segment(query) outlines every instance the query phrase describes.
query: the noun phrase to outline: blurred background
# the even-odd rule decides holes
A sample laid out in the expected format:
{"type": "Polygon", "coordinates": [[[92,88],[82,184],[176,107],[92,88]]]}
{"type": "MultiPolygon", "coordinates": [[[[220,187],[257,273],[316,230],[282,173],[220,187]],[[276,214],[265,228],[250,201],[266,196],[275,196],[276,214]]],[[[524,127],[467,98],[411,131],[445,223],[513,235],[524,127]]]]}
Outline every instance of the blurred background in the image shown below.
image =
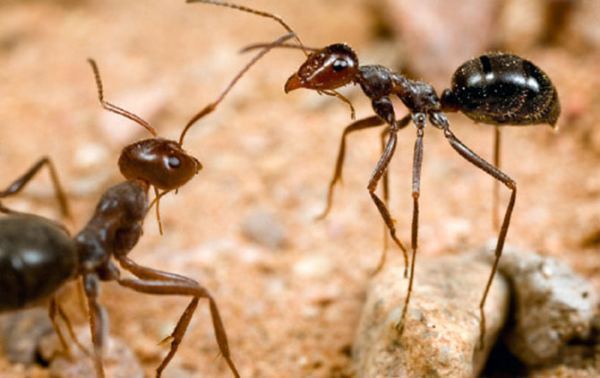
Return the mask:
{"type": "MultiPolygon", "coordinates": [[[[140,263],[189,276],[203,283],[217,298],[229,336],[234,359],[244,377],[351,377],[350,349],[370,273],[378,261],[382,243],[382,224],[365,187],[379,152],[379,132],[369,131],[350,136],[343,185],[338,188],[329,218],[316,223],[313,219],[322,210],[343,127],[351,122],[347,107],[336,99],[301,90],[285,95],[282,85],[304,60],[300,51],[278,50],[265,57],[239,83],[216,111],[189,132],[185,146],[206,168],[176,195],[167,196],[160,202],[165,235],[160,237],[154,218],[147,221],[143,238],[130,256],[140,263]]],[[[147,119],[163,137],[176,139],[189,118],[218,95],[251,56],[237,53],[246,44],[273,40],[285,32],[276,22],[224,8],[169,0],[1,0],[0,13],[0,187],[8,184],[44,154],[53,158],[74,210],[73,220],[65,223],[74,234],[87,220],[104,189],[122,180],[116,164],[121,147],[148,136],[142,127],[101,110],[87,57],[96,59],[103,77],[106,99],[147,119]]],[[[412,78],[428,81],[441,93],[460,64],[487,51],[510,51],[530,60],[545,71],[556,85],[563,108],[556,133],[548,125],[506,128],[503,133],[503,169],[518,182],[519,192],[507,243],[561,258],[600,286],[600,107],[600,2],[593,0],[465,0],[458,2],[435,0],[306,0],[300,1],[238,0],[242,4],[281,15],[310,47],[345,41],[355,48],[362,64],[383,64],[412,78]]],[[[459,157],[436,129],[427,128],[422,183],[420,253],[431,256],[469,251],[495,237],[491,220],[492,180],[459,157]]],[[[149,375],[167,351],[157,343],[169,333],[187,303],[185,299],[142,296],[105,283],[102,298],[111,318],[111,334],[127,341],[149,375]]],[[[200,307],[165,377],[230,377],[217,349],[207,308],[200,307]]],[[[414,133],[410,127],[403,131],[391,167],[391,208],[402,240],[409,241],[411,208],[410,173],[414,133]]],[[[46,173],[41,175],[18,197],[6,202],[11,207],[60,219],[46,173]]],[[[475,124],[459,113],[449,115],[455,134],[484,157],[491,160],[493,128],[475,124]]],[[[0,355],[0,377],[47,376],[44,367],[11,364],[0,355]]],[[[359,87],[341,90],[355,104],[358,119],[373,114],[359,87]]],[[[392,248],[388,264],[401,264],[401,253],[392,248]]],[[[69,311],[77,322],[86,323],[75,305],[69,311]]],[[[397,114],[406,112],[398,102],[397,114]]],[[[501,190],[504,205],[509,195],[501,190]]]]}

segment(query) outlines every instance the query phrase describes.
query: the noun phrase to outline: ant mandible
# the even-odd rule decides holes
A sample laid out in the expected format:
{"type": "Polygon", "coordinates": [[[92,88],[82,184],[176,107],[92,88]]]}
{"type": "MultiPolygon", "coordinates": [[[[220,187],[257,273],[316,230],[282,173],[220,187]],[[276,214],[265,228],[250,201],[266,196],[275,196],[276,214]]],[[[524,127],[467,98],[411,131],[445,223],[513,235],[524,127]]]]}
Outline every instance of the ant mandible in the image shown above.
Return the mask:
{"type": "MultiPolygon", "coordinates": [[[[475,121],[499,126],[512,125],[555,124],[560,114],[560,105],[556,90],[549,78],[542,70],[529,61],[512,54],[500,53],[488,53],[464,63],[454,74],[451,89],[446,89],[440,98],[433,87],[426,82],[408,79],[403,75],[381,65],[359,65],[358,56],[349,45],[340,43],[332,44],[323,48],[306,48],[300,41],[298,45],[285,44],[280,47],[296,48],[311,52],[295,74],[288,78],[284,88],[286,93],[301,88],[322,92],[331,91],[349,84],[358,84],[369,99],[376,115],[356,121],[344,129],[333,177],[330,183],[325,215],[331,207],[333,188],[341,177],[345,148],[345,138],[351,132],[374,127],[386,126],[382,135],[387,135],[384,150],[371,175],[367,188],[394,241],[404,252],[404,247],[397,238],[394,222],[386,205],[387,194],[386,171],[396,148],[398,132],[412,122],[416,128],[416,138],[413,155],[412,174],[412,188],[413,206],[411,228],[411,247],[410,272],[407,292],[401,316],[396,326],[400,334],[403,330],[413,285],[416,254],[418,248],[419,202],[425,128],[427,121],[436,128],[441,130],[451,147],[465,159],[507,187],[512,192],[501,225],[495,250],[495,259],[479,305],[480,319],[480,348],[484,347],[485,325],[484,305],[501,256],[515,203],[517,190],[516,182],[501,170],[478,155],[457,138],[451,129],[445,112],[460,111],[475,121]],[[396,117],[390,96],[397,96],[409,110],[409,114],[400,119],[396,117]],[[374,192],[383,176],[384,201],[374,192]]],[[[293,31],[280,17],[252,9],[225,2],[210,0],[188,0],[188,2],[207,3],[236,9],[272,18],[283,24],[288,31],[293,31]]],[[[269,44],[258,44],[248,48],[265,47],[269,44]]],[[[385,256],[385,251],[378,268],[382,266],[385,256]]]]}
{"type": "MultiPolygon", "coordinates": [[[[98,89],[99,100],[104,108],[134,121],[148,130],[154,136],[123,148],[119,161],[119,168],[127,180],[106,190],[99,201],[93,215],[85,227],[73,239],[63,225],[33,214],[20,213],[7,208],[0,201],[0,212],[8,214],[0,219],[0,311],[14,311],[47,300],[49,301],[49,316],[63,346],[68,354],[68,347],[56,320],[57,313],[66,323],[71,337],[78,343],[65,313],[56,300],[56,292],[71,279],[81,278],[89,310],[89,319],[94,350],[94,364],[98,377],[105,377],[102,361],[104,339],[107,328],[105,312],[98,301],[100,281],[115,281],[120,285],[138,292],[159,295],[176,295],[193,297],[166,341],[170,341],[170,350],[156,370],[156,377],[160,376],[176,352],[201,298],[208,300],[215,334],[220,352],[235,377],[240,376],[232,359],[224,326],[215,300],[207,289],[191,278],[139,265],[127,256],[142,235],[143,221],[149,209],[148,192],[152,185],[156,191],[156,202],[164,193],[180,188],[203,168],[197,159],[183,150],[182,145],[185,134],[196,121],[213,111],[244,73],[272,48],[268,47],[262,50],[239,72],[220,96],[194,116],[185,127],[178,142],[156,137],[156,132],[145,120],[104,100],[102,83],[96,63],[89,59],[98,89]],[[133,274],[134,278],[123,278],[113,259],[125,270],[133,274]]],[[[49,158],[43,158],[0,193],[0,200],[19,193],[43,167],[48,166],[62,214],[69,215],[69,206],[54,167],[49,158]]],[[[273,46],[284,42],[294,35],[288,34],[273,42],[273,46]]]]}

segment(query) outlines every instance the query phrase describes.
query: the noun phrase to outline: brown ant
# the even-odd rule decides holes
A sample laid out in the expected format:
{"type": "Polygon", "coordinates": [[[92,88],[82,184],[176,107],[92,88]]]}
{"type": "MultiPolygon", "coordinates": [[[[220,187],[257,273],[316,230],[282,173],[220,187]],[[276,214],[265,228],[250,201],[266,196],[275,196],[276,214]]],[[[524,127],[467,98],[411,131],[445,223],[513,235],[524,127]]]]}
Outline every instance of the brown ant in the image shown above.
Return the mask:
{"type": "MultiPolygon", "coordinates": [[[[173,295],[193,297],[171,333],[164,341],[170,341],[170,350],[156,370],[156,377],[160,376],[176,352],[201,298],[208,300],[214,330],[220,352],[226,361],[234,376],[240,376],[232,359],[224,326],[215,301],[207,289],[191,278],[139,265],[128,257],[128,253],[134,248],[142,234],[143,221],[149,208],[148,193],[151,186],[157,191],[156,201],[165,193],[179,188],[197,174],[202,167],[197,159],[183,150],[182,145],[185,134],[196,121],[213,111],[244,73],[272,48],[268,47],[262,50],[240,71],[221,95],[192,118],[185,127],[178,142],[156,137],[156,131],[141,118],[104,100],[102,84],[96,63],[90,59],[101,103],[104,108],[134,121],[150,132],[153,138],[140,141],[123,148],[118,166],[127,180],[106,190],[97,204],[94,214],[85,227],[73,239],[63,225],[36,215],[16,212],[0,204],[0,212],[8,214],[0,219],[0,311],[14,311],[49,299],[49,315],[64,348],[68,352],[67,344],[55,319],[57,314],[66,322],[72,338],[76,341],[67,317],[55,298],[56,292],[70,279],[81,278],[88,304],[90,325],[94,350],[94,363],[98,377],[104,377],[102,356],[105,334],[107,330],[106,317],[98,299],[100,281],[112,281],[138,292],[157,295],[173,295]],[[123,268],[136,278],[123,278],[113,259],[123,268]]],[[[62,214],[69,214],[67,201],[53,165],[48,158],[43,158],[0,193],[0,199],[17,194],[46,165],[49,169],[62,214]]],[[[291,38],[294,34],[287,34],[274,42],[273,47],[291,38]]]]}
{"type": "MultiPolygon", "coordinates": [[[[410,79],[381,65],[359,65],[358,56],[349,45],[340,43],[332,44],[323,48],[307,48],[301,44],[283,46],[311,52],[295,74],[288,78],[284,88],[286,93],[301,88],[322,92],[334,90],[349,84],[358,84],[370,101],[376,115],[356,121],[344,129],[333,178],[330,182],[325,215],[331,207],[333,188],[341,178],[345,149],[345,138],[351,132],[376,127],[385,126],[383,135],[388,136],[383,152],[372,173],[367,188],[389,231],[390,236],[404,252],[404,247],[396,236],[395,225],[385,202],[375,192],[380,179],[384,179],[384,200],[387,196],[386,171],[396,148],[398,132],[413,122],[416,128],[416,139],[413,156],[412,175],[412,190],[413,204],[411,234],[411,244],[412,254],[407,294],[401,316],[396,328],[402,333],[413,286],[415,261],[418,244],[418,225],[421,172],[424,151],[423,142],[427,120],[436,128],[441,130],[452,148],[465,159],[503,184],[512,192],[506,209],[495,249],[495,260],[480,303],[480,347],[483,348],[485,331],[484,305],[502,253],[516,198],[517,186],[514,180],[471,150],[457,138],[451,130],[445,112],[460,111],[475,121],[499,126],[512,125],[555,124],[560,114],[560,106],[556,90],[547,75],[532,63],[515,55],[503,53],[488,53],[464,63],[453,76],[451,89],[445,89],[440,99],[431,84],[410,79]],[[400,119],[396,118],[391,96],[397,96],[410,112],[400,119]]],[[[292,31],[278,16],[225,2],[210,0],[188,0],[188,2],[208,3],[237,9],[273,18],[284,25],[287,30],[292,31]]],[[[382,266],[385,259],[384,252],[378,268],[382,266]]],[[[260,43],[249,48],[269,46],[260,43]]]]}

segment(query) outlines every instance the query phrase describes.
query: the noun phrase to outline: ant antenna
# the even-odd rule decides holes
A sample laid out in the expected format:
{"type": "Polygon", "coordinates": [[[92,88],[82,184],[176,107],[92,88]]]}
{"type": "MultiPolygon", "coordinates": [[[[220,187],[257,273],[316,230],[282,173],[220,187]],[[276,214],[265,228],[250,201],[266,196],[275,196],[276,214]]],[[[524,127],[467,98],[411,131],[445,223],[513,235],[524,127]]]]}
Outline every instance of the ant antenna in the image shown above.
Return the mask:
{"type": "Polygon", "coordinates": [[[91,66],[93,71],[98,90],[98,94],[99,100],[101,104],[104,109],[114,113],[118,114],[131,120],[137,123],[151,133],[155,138],[157,135],[157,131],[144,120],[138,116],[115,105],[111,103],[104,100],[103,87],[98,67],[96,63],[93,59],[89,58],[87,60],[91,66]]]}
{"type": "Polygon", "coordinates": [[[307,57],[310,55],[300,39],[287,23],[279,16],[263,11],[261,11],[244,6],[239,5],[227,2],[215,0],[187,0],[186,3],[202,3],[209,4],[226,7],[246,12],[260,16],[273,19],[285,28],[288,32],[293,34],[295,38],[298,42],[301,48],[307,57]]]}
{"type": "Polygon", "coordinates": [[[275,40],[273,43],[269,44],[260,52],[249,61],[243,69],[239,72],[215,101],[207,105],[188,122],[183,130],[179,140],[179,145],[182,146],[184,138],[187,132],[197,121],[215,110],[216,108],[244,74],[260,59],[273,48],[295,36],[294,32],[291,32],[275,40]]]}
{"type": "MultiPolygon", "coordinates": [[[[295,44],[287,43],[282,43],[275,47],[282,48],[299,49],[312,52],[316,52],[320,50],[319,48],[303,46],[295,44]]],[[[251,44],[243,48],[238,52],[245,53],[254,50],[268,47],[271,44],[267,43],[254,43],[256,44],[251,44]]]]}
{"type": "MultiPolygon", "coordinates": [[[[306,57],[310,56],[309,51],[318,51],[318,49],[310,48],[305,47],[301,40],[286,22],[279,16],[270,13],[231,3],[217,0],[187,0],[186,3],[203,3],[226,7],[273,19],[284,27],[288,32],[293,34],[299,45],[287,45],[281,44],[277,46],[302,49],[306,57]]],[[[327,92],[322,92],[328,95],[337,97],[338,98],[350,106],[351,114],[351,119],[355,119],[355,111],[350,101],[345,97],[335,90],[332,90],[327,92]]],[[[274,47],[267,44],[263,47],[270,49],[274,47]]],[[[244,48],[242,52],[246,51],[249,48],[244,48]]]]}

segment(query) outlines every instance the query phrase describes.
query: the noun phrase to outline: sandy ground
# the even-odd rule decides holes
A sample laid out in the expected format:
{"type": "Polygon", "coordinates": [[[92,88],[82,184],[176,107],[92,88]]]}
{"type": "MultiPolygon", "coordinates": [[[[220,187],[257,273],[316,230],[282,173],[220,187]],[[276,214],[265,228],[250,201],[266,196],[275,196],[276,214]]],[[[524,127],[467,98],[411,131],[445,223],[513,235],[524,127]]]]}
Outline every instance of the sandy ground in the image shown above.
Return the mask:
{"type": "MultiPolygon", "coordinates": [[[[343,187],[339,188],[330,218],[317,223],[312,219],[322,208],[342,128],[350,121],[346,107],[337,101],[304,90],[285,95],[282,84],[303,60],[299,52],[281,51],[271,54],[246,76],[216,112],[191,130],[184,147],[203,162],[205,169],[177,195],[167,196],[160,205],[166,234],[161,237],[153,219],[146,223],[144,237],[130,255],[139,263],[192,277],[203,283],[217,298],[229,334],[233,355],[243,377],[338,377],[351,375],[349,354],[369,274],[378,261],[382,231],[380,218],[365,189],[370,172],[378,156],[379,134],[370,130],[351,138],[343,187]],[[243,225],[266,214],[281,226],[282,245],[271,249],[244,236],[243,225]]],[[[75,233],[88,219],[99,196],[109,186],[121,180],[116,164],[122,146],[147,136],[141,128],[101,110],[86,57],[94,57],[100,66],[108,99],[148,119],[163,136],[176,139],[187,119],[216,96],[248,58],[235,52],[247,43],[274,39],[283,33],[278,25],[262,19],[213,7],[162,0],[110,1],[6,1],[0,4],[0,179],[4,186],[44,154],[56,163],[75,213],[68,227],[75,233]]],[[[600,247],[581,248],[581,240],[600,226],[600,151],[585,142],[599,121],[597,51],[582,57],[553,48],[529,52],[528,57],[546,70],[557,86],[564,107],[559,134],[544,126],[505,130],[503,164],[520,189],[507,243],[559,257],[599,284],[600,247]]],[[[474,249],[494,236],[491,226],[491,180],[459,157],[436,129],[427,129],[422,183],[421,254],[434,255],[474,249]]],[[[143,296],[106,283],[101,296],[111,318],[111,333],[127,341],[150,375],[166,350],[156,344],[168,334],[186,305],[186,299],[143,296]]],[[[354,0],[284,2],[252,1],[252,5],[283,15],[309,45],[320,46],[337,40],[350,42],[368,63],[378,42],[372,39],[369,2],[354,0]]],[[[165,377],[227,377],[231,375],[218,355],[207,308],[199,308],[185,339],[165,377]]],[[[408,241],[411,211],[410,174],[414,129],[403,130],[391,169],[392,208],[402,240],[408,241]]],[[[14,207],[59,218],[48,179],[42,174],[22,196],[7,203],[14,207]]],[[[492,128],[472,123],[462,115],[450,115],[455,133],[484,157],[491,157],[492,128]]],[[[0,377],[44,376],[43,370],[10,365],[0,356],[0,377]]],[[[342,90],[354,101],[358,117],[370,115],[370,106],[355,87],[342,90]]],[[[390,264],[401,264],[400,252],[392,250],[390,264]]]]}

